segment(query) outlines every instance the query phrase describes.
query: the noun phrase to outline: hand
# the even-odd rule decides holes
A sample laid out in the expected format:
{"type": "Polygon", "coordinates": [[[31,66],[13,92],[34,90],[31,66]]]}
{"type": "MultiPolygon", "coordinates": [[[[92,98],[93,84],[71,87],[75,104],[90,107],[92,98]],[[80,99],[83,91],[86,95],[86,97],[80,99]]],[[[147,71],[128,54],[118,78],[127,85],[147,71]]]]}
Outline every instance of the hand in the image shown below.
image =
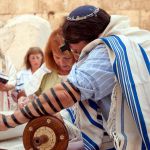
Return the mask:
{"type": "Polygon", "coordinates": [[[18,99],[21,97],[26,97],[25,91],[23,90],[19,91],[19,92],[17,96],[17,100],[18,99]]]}
{"type": "Polygon", "coordinates": [[[22,108],[31,100],[27,97],[20,97],[18,100],[18,107],[21,108],[22,108]]]}
{"type": "Polygon", "coordinates": [[[9,91],[10,89],[9,90],[9,85],[7,84],[3,84],[1,81],[0,84],[0,91],[9,91]]]}
{"type": "Polygon", "coordinates": [[[11,95],[13,99],[17,104],[18,102],[18,97],[17,99],[18,95],[18,92],[15,90],[14,89],[11,93],[11,95]]]}
{"type": "Polygon", "coordinates": [[[4,131],[8,130],[8,129],[3,122],[2,115],[1,113],[0,115],[0,131],[4,131]]]}

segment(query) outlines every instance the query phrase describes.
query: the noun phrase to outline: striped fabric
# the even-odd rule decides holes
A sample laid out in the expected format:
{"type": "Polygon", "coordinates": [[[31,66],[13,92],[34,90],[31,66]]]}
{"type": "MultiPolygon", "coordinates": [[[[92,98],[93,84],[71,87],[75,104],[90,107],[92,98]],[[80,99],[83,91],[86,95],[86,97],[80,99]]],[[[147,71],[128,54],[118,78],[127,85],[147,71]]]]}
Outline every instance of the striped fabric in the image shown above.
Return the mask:
{"type": "Polygon", "coordinates": [[[115,75],[112,68],[108,54],[108,53],[105,46],[101,44],[101,45],[96,46],[90,53],[89,55],[87,54],[86,53],[83,59],[81,58],[79,62],[73,66],[71,71],[69,75],[68,76],[68,80],[76,87],[80,90],[81,96],[81,101],[84,100],[93,98],[95,102],[105,97],[110,94],[111,94],[113,88],[115,84],[115,78],[114,80],[115,75]],[[84,62],[86,58],[86,63],[84,63],[84,62]],[[102,84],[97,84],[100,83],[102,84]]]}
{"type": "Polygon", "coordinates": [[[109,137],[108,135],[104,134],[105,130],[104,128],[103,130],[103,120],[101,114],[98,109],[97,102],[99,99],[103,99],[105,101],[105,97],[110,94],[111,94],[113,88],[115,84],[114,75],[107,51],[106,52],[106,47],[103,45],[98,45],[95,49],[91,51],[89,55],[84,56],[84,58],[75,65],[73,67],[68,77],[68,80],[76,87],[80,90],[81,94],[81,100],[79,103],[75,104],[76,108],[73,110],[75,111],[69,110],[70,115],[72,118],[72,122],[81,130],[85,149],[88,150],[96,150],[103,149],[102,146],[105,149],[113,149],[113,145],[112,141],[109,137]],[[93,99],[89,100],[84,100],[90,98],[93,97],[93,99]],[[86,63],[84,63],[84,62],[86,58],[86,63]],[[102,83],[100,84],[97,83],[102,83]],[[102,140],[105,139],[104,141],[102,140]]]}
{"type": "Polygon", "coordinates": [[[96,46],[100,44],[105,44],[106,47],[109,53],[110,60],[112,64],[116,77],[116,84],[113,89],[112,94],[111,102],[111,106],[108,120],[105,120],[106,126],[110,135],[114,138],[115,145],[116,149],[137,150],[141,150],[150,149],[149,135],[150,133],[150,123],[149,118],[150,98],[149,94],[150,84],[150,63],[148,53],[149,49],[144,50],[141,45],[138,44],[132,40],[124,36],[112,36],[108,37],[95,40],[86,47],[84,49],[80,58],[81,60],[84,59],[87,53],[91,53],[96,46]]]}
{"type": "Polygon", "coordinates": [[[119,147],[122,146],[122,149],[150,149],[150,143],[149,139],[150,129],[150,123],[149,119],[150,109],[150,98],[149,94],[150,84],[150,61],[143,48],[139,45],[127,39],[126,37],[122,36],[113,36],[106,38],[102,38],[102,39],[108,47],[114,51],[116,57],[114,63],[113,67],[118,80],[120,85],[122,89],[123,94],[122,108],[120,117],[124,118],[120,118],[121,124],[121,132],[124,137],[124,144],[120,145],[116,145],[119,147]],[[131,140],[135,140],[135,142],[128,140],[131,138],[128,136],[132,134],[130,132],[128,135],[127,127],[125,126],[130,126],[131,122],[124,122],[125,120],[128,121],[127,116],[125,116],[125,99],[126,101],[133,118],[139,133],[140,134],[141,142],[137,143],[138,139],[138,134],[133,133],[132,136],[136,136],[135,138],[131,140]],[[133,143],[136,143],[136,144],[133,145],[133,143]]]}
{"type": "MultiPolygon", "coordinates": [[[[66,118],[62,118],[65,120],[70,120],[76,127],[80,129],[82,138],[83,139],[84,149],[87,150],[97,150],[102,149],[100,150],[114,149],[114,146],[112,140],[106,132],[104,128],[103,127],[103,121],[101,113],[99,113],[98,109],[99,109],[98,105],[93,101],[92,100],[89,100],[85,101],[81,101],[77,103],[72,107],[65,110],[69,113],[65,115],[62,115],[68,118],[64,119],[66,118]],[[71,119],[68,119],[69,118],[71,119]]],[[[64,114],[64,111],[63,112],[64,114]]]]}

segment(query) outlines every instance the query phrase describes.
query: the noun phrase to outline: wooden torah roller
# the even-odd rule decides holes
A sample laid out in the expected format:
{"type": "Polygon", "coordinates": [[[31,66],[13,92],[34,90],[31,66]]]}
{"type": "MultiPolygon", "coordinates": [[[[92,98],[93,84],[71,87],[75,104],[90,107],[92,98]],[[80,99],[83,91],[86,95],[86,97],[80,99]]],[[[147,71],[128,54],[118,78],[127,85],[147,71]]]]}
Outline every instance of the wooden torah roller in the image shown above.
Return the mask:
{"type": "Polygon", "coordinates": [[[65,126],[61,120],[53,116],[43,116],[38,118],[37,118],[30,121],[26,126],[23,133],[23,144],[25,148],[25,150],[66,150],[67,148],[69,139],[67,130],[65,126]]]}

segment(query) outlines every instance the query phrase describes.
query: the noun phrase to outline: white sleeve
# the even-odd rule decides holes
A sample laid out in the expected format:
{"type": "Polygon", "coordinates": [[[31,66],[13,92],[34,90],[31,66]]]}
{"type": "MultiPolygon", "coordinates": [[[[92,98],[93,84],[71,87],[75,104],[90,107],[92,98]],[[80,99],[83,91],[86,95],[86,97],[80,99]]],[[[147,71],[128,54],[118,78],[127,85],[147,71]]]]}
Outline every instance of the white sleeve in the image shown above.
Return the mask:
{"type": "Polygon", "coordinates": [[[14,85],[15,87],[16,83],[16,70],[10,59],[7,57],[5,57],[6,64],[6,68],[8,75],[9,79],[8,84],[14,85]]]}

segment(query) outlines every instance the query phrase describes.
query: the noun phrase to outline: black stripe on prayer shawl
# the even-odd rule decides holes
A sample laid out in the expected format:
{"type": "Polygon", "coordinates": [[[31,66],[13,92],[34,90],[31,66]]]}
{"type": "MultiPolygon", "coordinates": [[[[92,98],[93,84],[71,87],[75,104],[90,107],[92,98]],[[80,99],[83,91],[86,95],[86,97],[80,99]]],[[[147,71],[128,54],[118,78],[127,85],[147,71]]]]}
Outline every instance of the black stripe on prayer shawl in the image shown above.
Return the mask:
{"type": "Polygon", "coordinates": [[[76,87],[67,79],[67,81],[72,88],[78,93],[80,93],[79,89],[76,87]]]}
{"type": "Polygon", "coordinates": [[[43,115],[34,101],[32,101],[32,104],[37,113],[41,116],[45,115],[44,114],[43,115]]]}
{"type": "Polygon", "coordinates": [[[2,118],[3,122],[7,128],[15,128],[11,126],[10,126],[7,121],[6,118],[6,116],[2,114],[2,118]]]}
{"type": "Polygon", "coordinates": [[[64,108],[61,102],[57,96],[53,88],[50,89],[53,96],[56,100],[58,104],[61,109],[65,109],[64,108]]]}
{"type": "Polygon", "coordinates": [[[32,117],[30,117],[25,111],[23,107],[21,110],[20,108],[21,113],[28,119],[32,119],[32,117]]]}
{"type": "Polygon", "coordinates": [[[41,110],[44,114],[45,115],[49,115],[49,114],[45,109],[41,103],[39,99],[40,98],[36,98],[36,102],[37,102],[41,110]]]}
{"type": "Polygon", "coordinates": [[[75,104],[77,101],[75,97],[71,91],[64,82],[61,83],[62,85],[70,95],[72,98],[75,104]]]}
{"type": "Polygon", "coordinates": [[[19,125],[23,123],[21,123],[19,122],[14,115],[13,113],[11,116],[11,117],[14,122],[19,125]]]}
{"type": "Polygon", "coordinates": [[[51,109],[55,112],[59,112],[57,110],[51,102],[47,95],[44,93],[42,94],[44,98],[49,105],[51,109]]]}
{"type": "Polygon", "coordinates": [[[34,118],[37,117],[33,115],[29,109],[27,105],[23,108],[27,111],[26,112],[30,115],[30,117],[34,118]]]}

